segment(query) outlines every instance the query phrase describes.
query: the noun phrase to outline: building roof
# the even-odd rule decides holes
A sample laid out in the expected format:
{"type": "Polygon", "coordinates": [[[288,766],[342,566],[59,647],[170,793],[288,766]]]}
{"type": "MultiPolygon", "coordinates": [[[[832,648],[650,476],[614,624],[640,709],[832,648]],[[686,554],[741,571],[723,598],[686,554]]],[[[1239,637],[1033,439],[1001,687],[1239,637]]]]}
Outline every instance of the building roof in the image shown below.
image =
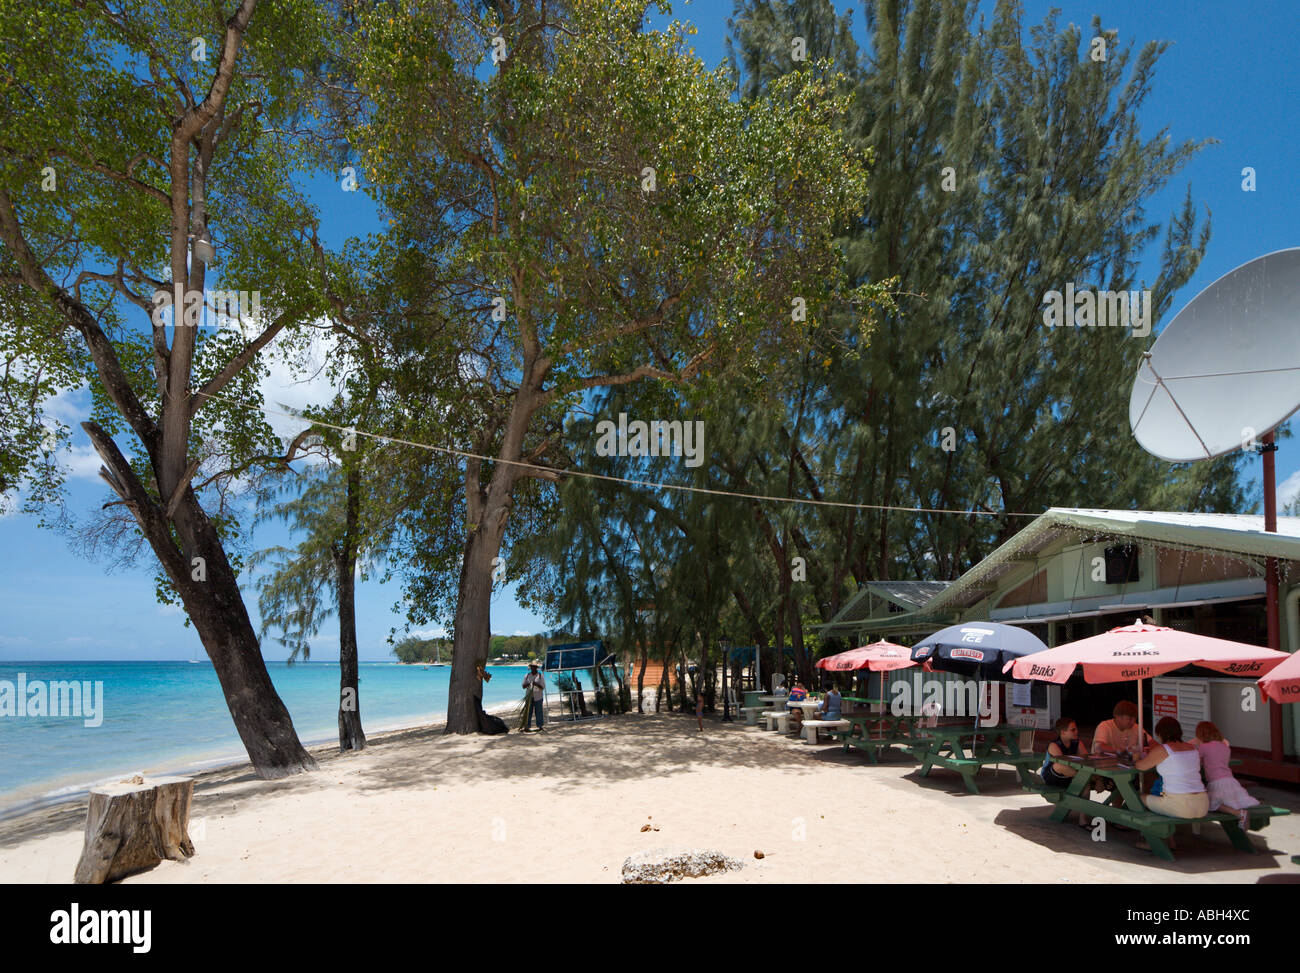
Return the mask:
{"type": "Polygon", "coordinates": [[[1062,508],[1051,508],[963,575],[926,606],[926,613],[959,611],[969,607],[997,588],[998,579],[1022,566],[1023,562],[1057,543],[1063,536],[1084,534],[1158,543],[1164,546],[1200,551],[1208,550],[1259,557],[1272,557],[1300,561],[1300,517],[1278,517],[1278,533],[1265,533],[1263,516],[1255,515],[1218,514],[1062,508]]]}
{"type": "Polygon", "coordinates": [[[871,596],[879,597],[894,603],[909,613],[922,608],[951,583],[944,581],[867,581],[862,584],[857,591],[830,622],[820,628],[838,627],[848,623],[859,622],[868,618],[872,607],[871,596]]]}
{"type": "MultiPolygon", "coordinates": [[[[1250,557],[1272,557],[1300,562],[1300,517],[1278,517],[1277,533],[1265,533],[1263,516],[1251,515],[1091,509],[1054,507],[1045,512],[954,582],[869,582],[823,630],[841,629],[866,620],[866,593],[874,591],[910,609],[907,613],[878,621],[890,628],[906,627],[910,623],[955,615],[967,609],[998,589],[1000,580],[1066,537],[1092,536],[1157,543],[1162,546],[1197,551],[1213,551],[1250,557]],[[929,597],[915,608],[877,588],[910,585],[934,585],[929,597]]],[[[1154,593],[1134,596],[1145,604],[1154,593]]]]}
{"type": "Polygon", "coordinates": [[[949,586],[950,582],[946,581],[869,581],[864,585],[875,594],[908,608],[914,609],[922,607],[949,586]]]}

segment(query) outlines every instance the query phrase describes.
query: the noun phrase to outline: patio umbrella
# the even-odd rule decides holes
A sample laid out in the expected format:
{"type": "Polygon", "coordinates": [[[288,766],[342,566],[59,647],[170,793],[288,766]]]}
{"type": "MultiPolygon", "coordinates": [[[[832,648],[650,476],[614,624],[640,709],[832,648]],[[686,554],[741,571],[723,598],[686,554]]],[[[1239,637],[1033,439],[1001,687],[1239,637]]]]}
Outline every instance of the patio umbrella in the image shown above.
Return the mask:
{"type": "Polygon", "coordinates": [[[911,659],[911,649],[882,640],[873,643],[820,659],[815,663],[815,667],[830,671],[849,671],[863,669],[874,671],[885,671],[909,667],[918,664],[911,659]]]}
{"type": "Polygon", "coordinates": [[[1260,680],[1258,684],[1266,697],[1277,703],[1300,702],[1300,652],[1288,656],[1286,660],[1277,665],[1270,673],[1260,680]]]}
{"type": "MultiPolygon", "coordinates": [[[[820,659],[814,665],[826,671],[851,671],[865,669],[872,671],[885,672],[910,667],[918,664],[912,660],[910,648],[883,640],[820,659]]],[[[887,705],[888,695],[888,681],[882,690],[882,705],[887,705]]]]}
{"type": "Polygon", "coordinates": [[[1288,658],[1288,654],[1265,648],[1137,622],[1101,634],[1052,648],[1031,657],[1010,661],[1006,666],[1014,679],[1032,679],[1059,684],[1065,683],[1078,666],[1082,666],[1085,682],[1095,683],[1138,680],[1140,741],[1142,737],[1142,681],[1190,665],[1197,665],[1230,675],[1263,675],[1288,658]]]}
{"type": "MultiPolygon", "coordinates": [[[[981,695],[983,681],[1011,681],[1014,677],[1005,674],[1005,669],[1018,658],[1047,650],[1047,646],[1029,631],[1015,626],[989,622],[969,622],[948,627],[928,637],[912,648],[911,656],[914,661],[927,663],[934,670],[956,673],[977,679],[977,701],[981,695]]],[[[975,728],[978,731],[979,715],[977,705],[975,728]]]]}

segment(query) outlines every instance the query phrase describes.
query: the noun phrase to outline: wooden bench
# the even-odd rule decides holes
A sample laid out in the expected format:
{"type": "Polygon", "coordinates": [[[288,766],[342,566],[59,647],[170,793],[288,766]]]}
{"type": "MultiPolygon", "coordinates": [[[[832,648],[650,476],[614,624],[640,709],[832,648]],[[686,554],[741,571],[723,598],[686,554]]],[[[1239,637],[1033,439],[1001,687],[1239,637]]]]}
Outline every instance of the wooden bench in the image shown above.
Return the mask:
{"type": "MultiPolygon", "coordinates": [[[[1099,817],[1139,832],[1154,855],[1171,862],[1176,859],[1167,843],[1178,827],[1218,823],[1235,849],[1250,853],[1258,853],[1235,814],[1217,811],[1198,818],[1176,818],[1145,809],[1139,810],[1086,800],[1067,793],[1065,789],[1036,784],[1024,784],[1024,790],[1036,793],[1059,808],[1053,814],[1053,820],[1064,820],[1071,811],[1079,811],[1090,818],[1099,817]]],[[[1284,816],[1292,813],[1290,809],[1261,805],[1248,810],[1248,830],[1261,830],[1276,816],[1284,816]]]]}
{"type": "Polygon", "coordinates": [[[756,726],[760,714],[767,712],[768,708],[765,706],[751,706],[749,707],[741,707],[740,712],[745,713],[745,724],[749,726],[756,726]]]}
{"type": "Polygon", "coordinates": [[[841,731],[848,730],[852,725],[850,721],[842,719],[838,720],[830,720],[804,719],[801,724],[805,741],[809,744],[818,744],[818,730],[823,729],[830,731],[836,730],[841,731]]]}

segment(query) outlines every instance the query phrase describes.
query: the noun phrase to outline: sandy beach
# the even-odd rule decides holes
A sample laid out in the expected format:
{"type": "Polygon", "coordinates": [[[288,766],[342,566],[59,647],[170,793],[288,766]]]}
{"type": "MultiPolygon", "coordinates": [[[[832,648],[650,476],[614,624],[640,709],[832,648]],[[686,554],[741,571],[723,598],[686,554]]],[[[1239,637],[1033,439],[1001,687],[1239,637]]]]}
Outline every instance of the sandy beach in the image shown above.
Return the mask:
{"type": "MultiPolygon", "coordinates": [[[[155,883],[214,882],[618,882],[626,856],[656,847],[710,849],[744,860],[744,869],[698,881],[754,883],[867,882],[1227,883],[1300,882],[1289,855],[1300,853],[1300,812],[1252,834],[1260,855],[1235,853],[1219,833],[1180,836],[1178,861],[1170,865],[1134,848],[1136,834],[1112,830],[1107,842],[1094,842],[1083,828],[1052,823],[1048,804],[1022,789],[1011,770],[981,775],[981,796],[965,794],[956,776],[939,770],[920,782],[916,764],[900,752],[878,767],[836,746],[815,747],[754,728],[708,720],[702,735],[686,715],[662,714],[549,724],[547,733],[445,738],[436,727],[377,736],[365,752],[341,756],[319,747],[320,771],[285,781],[261,781],[245,765],[203,775],[197,780],[190,826],[198,854],[187,863],[168,862],[125,881],[155,883]]],[[[0,823],[0,882],[70,882],[81,847],[85,804],[78,802],[37,811],[0,823]]],[[[1300,792],[1261,785],[1251,788],[1261,800],[1300,811],[1300,792]]]]}

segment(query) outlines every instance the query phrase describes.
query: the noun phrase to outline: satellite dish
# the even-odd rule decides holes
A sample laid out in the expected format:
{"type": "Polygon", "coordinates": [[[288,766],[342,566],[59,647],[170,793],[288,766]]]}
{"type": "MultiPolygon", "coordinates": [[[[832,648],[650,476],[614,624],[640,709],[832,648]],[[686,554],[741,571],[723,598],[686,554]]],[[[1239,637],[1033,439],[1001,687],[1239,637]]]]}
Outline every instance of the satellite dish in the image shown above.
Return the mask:
{"type": "Polygon", "coordinates": [[[1151,454],[1171,462],[1191,462],[1223,455],[1260,439],[1300,408],[1300,247],[1263,255],[1234,269],[1202,290],[1164,329],[1138,369],[1130,399],[1130,423],[1136,440],[1151,454]]]}

